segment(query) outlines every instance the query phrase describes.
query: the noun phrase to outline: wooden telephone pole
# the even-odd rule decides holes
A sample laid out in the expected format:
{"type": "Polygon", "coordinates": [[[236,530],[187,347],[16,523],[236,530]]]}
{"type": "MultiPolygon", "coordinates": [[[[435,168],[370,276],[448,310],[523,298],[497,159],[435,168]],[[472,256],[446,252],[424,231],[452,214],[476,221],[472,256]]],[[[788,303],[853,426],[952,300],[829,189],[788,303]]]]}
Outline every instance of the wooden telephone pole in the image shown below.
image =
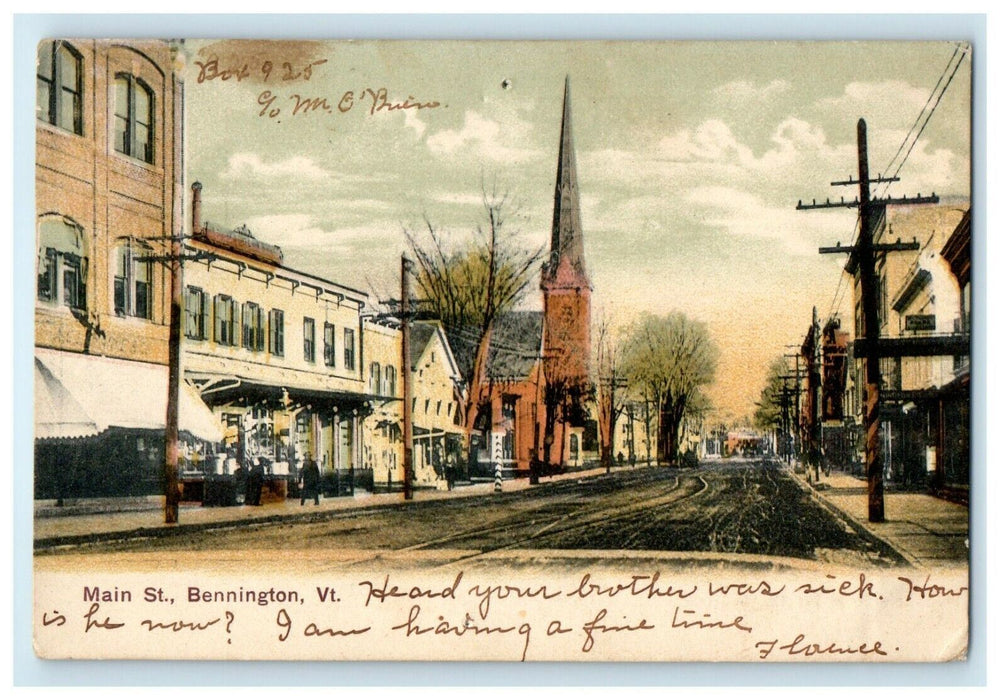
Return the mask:
{"type": "Polygon", "coordinates": [[[411,483],[413,459],[412,432],[411,361],[410,344],[411,306],[409,293],[410,289],[409,280],[412,264],[404,253],[401,259],[401,297],[400,312],[402,347],[401,352],[401,370],[403,393],[403,492],[405,500],[412,500],[412,487],[411,483]]]}
{"type": "Polygon", "coordinates": [[[846,270],[860,277],[860,317],[856,323],[858,333],[862,331],[865,363],[865,394],[864,405],[868,491],[868,517],[871,522],[881,522],[885,520],[884,505],[883,464],[880,447],[880,356],[879,352],[880,320],[876,266],[878,254],[896,251],[919,250],[919,244],[914,241],[910,243],[879,244],[874,242],[876,230],[884,223],[886,204],[932,204],[940,201],[935,194],[928,197],[871,199],[870,194],[870,183],[898,182],[898,177],[869,177],[867,145],[867,127],[864,119],[859,119],[857,127],[858,159],[858,178],[829,183],[834,186],[859,185],[859,197],[850,201],[831,202],[806,204],[798,201],[797,210],[803,210],[842,207],[857,207],[859,215],[859,232],[854,246],[820,247],[819,252],[824,254],[843,253],[851,255],[846,270]]]}
{"type": "Polygon", "coordinates": [[[821,341],[821,334],[817,311],[817,307],[813,307],[812,322],[812,345],[808,370],[809,386],[811,393],[809,437],[809,459],[815,470],[815,482],[820,481],[820,469],[822,458],[822,390],[821,341]]]}

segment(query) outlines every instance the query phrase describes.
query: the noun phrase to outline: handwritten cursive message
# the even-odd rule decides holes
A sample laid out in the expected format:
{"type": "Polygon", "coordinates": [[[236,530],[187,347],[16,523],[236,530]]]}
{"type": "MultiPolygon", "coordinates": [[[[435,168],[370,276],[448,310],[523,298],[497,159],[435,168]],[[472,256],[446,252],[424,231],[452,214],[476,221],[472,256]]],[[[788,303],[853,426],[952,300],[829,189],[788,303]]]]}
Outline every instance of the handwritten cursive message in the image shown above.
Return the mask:
{"type": "Polygon", "coordinates": [[[278,123],[289,117],[305,118],[310,115],[343,115],[354,112],[372,116],[397,112],[430,110],[449,106],[435,99],[418,98],[411,94],[393,95],[387,87],[364,87],[360,89],[345,89],[328,92],[317,86],[317,77],[329,62],[326,58],[276,61],[268,59],[253,61],[241,58],[221,58],[215,54],[194,61],[197,85],[222,85],[226,83],[253,82],[268,86],[257,93],[254,108],[258,117],[278,123]],[[315,85],[305,85],[315,77],[315,85]]]}
{"type": "Polygon", "coordinates": [[[968,588],[966,572],[809,572],[751,576],[749,572],[613,572],[600,569],[574,575],[518,576],[507,571],[463,570],[442,575],[394,572],[359,575],[343,573],[322,579],[174,574],[153,586],[137,574],[88,576],[44,570],[37,571],[36,640],[39,652],[48,657],[133,658],[205,658],[597,660],[910,661],[956,658],[966,650],[968,588]]]}

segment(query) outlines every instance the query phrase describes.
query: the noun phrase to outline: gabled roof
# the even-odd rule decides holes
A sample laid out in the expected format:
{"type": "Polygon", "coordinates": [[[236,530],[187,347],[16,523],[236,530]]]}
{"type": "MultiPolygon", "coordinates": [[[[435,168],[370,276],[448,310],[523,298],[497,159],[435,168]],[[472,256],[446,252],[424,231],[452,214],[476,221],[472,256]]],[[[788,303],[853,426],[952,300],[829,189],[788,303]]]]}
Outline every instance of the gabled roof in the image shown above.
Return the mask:
{"type": "Polygon", "coordinates": [[[439,324],[435,322],[421,322],[412,323],[409,328],[410,342],[410,365],[411,369],[415,369],[418,363],[423,356],[432,336],[436,333],[439,324]]]}
{"type": "Polygon", "coordinates": [[[440,342],[444,349],[444,355],[449,367],[449,372],[457,381],[463,378],[450,343],[441,323],[437,321],[416,321],[410,325],[410,369],[415,371],[433,342],[440,342]]]}

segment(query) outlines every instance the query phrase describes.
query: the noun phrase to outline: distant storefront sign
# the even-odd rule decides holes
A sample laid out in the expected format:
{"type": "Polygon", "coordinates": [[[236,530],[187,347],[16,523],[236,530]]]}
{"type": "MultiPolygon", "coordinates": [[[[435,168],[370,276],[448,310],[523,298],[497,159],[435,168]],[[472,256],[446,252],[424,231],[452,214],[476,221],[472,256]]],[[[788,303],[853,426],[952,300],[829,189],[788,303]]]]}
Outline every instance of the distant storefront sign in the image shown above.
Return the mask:
{"type": "Polygon", "coordinates": [[[905,329],[908,331],[932,331],[936,330],[936,318],[934,314],[919,314],[917,315],[907,315],[905,318],[905,329]]]}

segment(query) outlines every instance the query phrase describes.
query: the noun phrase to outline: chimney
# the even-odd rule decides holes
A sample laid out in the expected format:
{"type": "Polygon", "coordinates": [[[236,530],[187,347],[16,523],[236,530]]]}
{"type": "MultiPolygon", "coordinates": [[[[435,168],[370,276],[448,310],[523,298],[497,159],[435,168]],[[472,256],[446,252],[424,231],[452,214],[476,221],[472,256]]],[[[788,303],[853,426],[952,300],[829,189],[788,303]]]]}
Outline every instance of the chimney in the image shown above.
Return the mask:
{"type": "Polygon", "coordinates": [[[192,184],[192,227],[193,233],[201,232],[203,228],[201,212],[201,193],[202,187],[201,183],[197,181],[192,184]]]}

